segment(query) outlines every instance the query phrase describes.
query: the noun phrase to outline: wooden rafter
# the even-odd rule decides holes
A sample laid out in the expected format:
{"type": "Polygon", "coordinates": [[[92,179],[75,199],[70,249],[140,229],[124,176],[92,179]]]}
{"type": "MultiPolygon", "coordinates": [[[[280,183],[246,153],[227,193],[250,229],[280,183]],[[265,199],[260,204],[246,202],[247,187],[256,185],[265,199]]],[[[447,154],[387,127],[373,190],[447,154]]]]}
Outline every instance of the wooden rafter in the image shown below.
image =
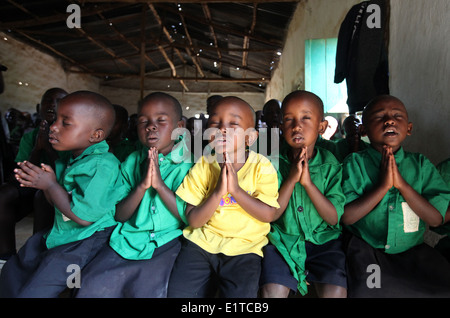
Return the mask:
{"type": "MultiPolygon", "coordinates": [[[[170,34],[163,24],[161,19],[155,8],[152,4],[148,4],[149,7],[158,23],[161,27],[163,32],[172,44],[173,40],[170,35],[170,34]]],[[[164,49],[161,45],[158,45],[158,48],[165,59],[171,68],[172,70],[172,74],[175,78],[176,74],[176,69],[174,64],[171,59],[167,56],[167,54],[164,49]]],[[[189,91],[188,87],[187,87],[183,81],[184,80],[180,80],[180,83],[186,91],[189,91]]],[[[183,62],[183,63],[187,63],[186,62],[182,56],[178,49],[175,50],[183,62]]]]}
{"type": "MultiPolygon", "coordinates": [[[[110,27],[119,37],[121,39],[127,43],[140,54],[141,54],[141,49],[137,46],[129,39],[118,30],[113,23],[108,22],[108,21],[104,16],[102,13],[98,13],[99,17],[107,23],[110,27]]],[[[154,61],[146,54],[143,57],[151,63],[157,68],[159,68],[158,67],[154,61]]]]}
{"type": "MultiPolygon", "coordinates": [[[[244,36],[243,45],[243,50],[244,48],[242,59],[242,67],[246,67],[247,66],[248,56],[248,51],[250,40],[248,35],[244,36]]],[[[257,11],[257,3],[254,3],[253,7],[252,22],[250,29],[248,33],[251,35],[253,34],[256,23],[257,11]]]]}
{"type": "Polygon", "coordinates": [[[240,37],[249,36],[251,40],[257,41],[258,42],[267,44],[273,46],[282,46],[282,41],[277,41],[271,40],[253,35],[249,35],[243,31],[224,26],[220,24],[214,23],[213,24],[212,20],[208,21],[208,19],[202,19],[198,17],[189,14],[185,12],[180,12],[173,8],[165,7],[164,9],[169,12],[176,14],[181,14],[187,19],[193,20],[199,23],[204,24],[208,26],[211,25],[214,31],[216,30],[220,30],[225,33],[235,35],[240,37]]]}
{"type": "MultiPolygon", "coordinates": [[[[228,83],[266,83],[270,81],[270,77],[252,78],[226,78],[222,77],[216,78],[205,78],[183,76],[185,77],[177,76],[178,77],[163,76],[152,76],[151,74],[147,74],[144,76],[148,79],[166,81],[166,80],[187,81],[201,82],[228,83]]],[[[95,76],[115,78],[140,78],[140,74],[128,74],[116,73],[94,72],[71,71],[71,72],[81,74],[86,74],[95,76]]]]}
{"type": "MultiPolygon", "coordinates": [[[[16,29],[30,27],[34,27],[42,25],[60,22],[65,24],[67,18],[67,14],[56,14],[51,16],[43,17],[39,17],[33,14],[33,20],[28,19],[24,20],[7,22],[5,23],[0,23],[0,29],[16,29]]],[[[116,9],[129,5],[129,4],[120,3],[112,5],[103,5],[97,8],[89,8],[83,9],[82,14],[83,17],[89,17],[87,16],[97,15],[98,13],[116,9]]],[[[13,0],[7,0],[11,2],[13,0]]],[[[23,12],[27,12],[27,10],[23,12]]],[[[17,7],[20,8],[21,6],[17,7]]]]}
{"type": "Polygon", "coordinates": [[[145,34],[146,14],[146,4],[142,5],[141,22],[141,39],[140,44],[141,42],[140,53],[140,98],[142,101],[144,97],[144,93],[145,71],[145,59],[146,55],[145,50],[146,45],[145,40],[145,34]]]}
{"type": "Polygon", "coordinates": [[[136,69],[124,59],[117,56],[113,51],[103,44],[95,39],[86,32],[81,28],[75,28],[75,30],[81,34],[94,44],[99,47],[109,55],[123,64],[127,66],[132,69],[136,69]]]}
{"type": "Polygon", "coordinates": [[[214,28],[212,24],[212,20],[210,11],[208,6],[205,2],[204,4],[203,2],[202,7],[208,25],[213,38],[215,48],[218,56],[219,63],[218,68],[219,66],[219,74],[221,74],[222,67],[221,63],[222,55],[219,49],[217,38],[216,34],[215,33],[214,28]]]}
{"type": "Polygon", "coordinates": [[[190,57],[196,67],[197,71],[199,72],[202,77],[206,77],[203,71],[198,57],[194,54],[192,54],[191,47],[193,47],[193,44],[192,39],[190,35],[185,21],[183,16],[181,14],[179,15],[182,25],[183,25],[186,36],[189,42],[189,46],[184,47],[186,52],[190,57]]]}

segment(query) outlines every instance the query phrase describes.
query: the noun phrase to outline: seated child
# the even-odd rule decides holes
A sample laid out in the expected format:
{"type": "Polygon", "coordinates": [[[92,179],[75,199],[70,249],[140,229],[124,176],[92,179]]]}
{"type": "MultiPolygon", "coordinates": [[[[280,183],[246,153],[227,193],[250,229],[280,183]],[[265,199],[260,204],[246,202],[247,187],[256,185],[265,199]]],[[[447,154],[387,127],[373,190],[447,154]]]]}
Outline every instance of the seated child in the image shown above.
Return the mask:
{"type": "Polygon", "coordinates": [[[16,177],[22,187],[33,187],[43,191],[47,199],[55,208],[55,218],[53,227],[48,231],[41,231],[31,237],[15,256],[11,257],[4,266],[0,278],[0,297],[57,297],[67,286],[69,265],[81,269],[92,259],[102,245],[106,244],[113,227],[117,223],[114,219],[115,204],[121,199],[119,166],[119,162],[115,156],[108,152],[108,146],[105,139],[111,131],[114,120],[114,109],[107,99],[95,93],[84,91],[80,91],[68,95],[58,103],[56,120],[50,127],[49,141],[56,151],[70,151],[72,155],[65,160],[56,160],[55,171],[47,164],[43,164],[39,167],[27,161],[18,163],[19,168],[15,169],[16,177]]]}
{"type": "Polygon", "coordinates": [[[111,152],[122,162],[127,158],[129,154],[136,150],[135,144],[129,140],[126,136],[127,131],[128,127],[128,111],[122,106],[114,104],[113,106],[115,110],[116,119],[111,133],[106,140],[109,146],[109,151],[111,152]]]}
{"type": "Polygon", "coordinates": [[[346,197],[346,203],[342,220],[351,234],[346,242],[348,285],[349,297],[450,297],[450,264],[435,250],[424,243],[424,234],[427,225],[434,226],[442,224],[450,199],[450,190],[432,163],[423,154],[406,152],[401,146],[406,137],[412,133],[412,124],[409,120],[407,111],[403,103],[393,96],[384,95],[377,97],[370,101],[363,111],[362,130],[370,139],[370,146],[362,151],[350,154],[343,162],[343,190],[346,197]]]}
{"type": "Polygon", "coordinates": [[[184,138],[177,142],[171,138],[173,130],[182,126],[182,111],[178,100],[167,94],[156,92],[145,97],[138,110],[137,133],[143,148],[130,154],[120,167],[125,185],[127,195],[117,206],[115,219],[120,222],[112,233],[109,245],[105,246],[99,254],[82,272],[83,281],[76,297],[166,297],[168,280],[172,267],[181,245],[179,238],[182,233],[182,223],[178,213],[176,198],[174,193],[193,164],[189,153],[184,153],[184,138]]]}
{"type": "Polygon", "coordinates": [[[257,137],[255,126],[255,113],[249,104],[239,98],[230,96],[223,98],[216,103],[210,115],[207,133],[214,132],[209,145],[215,150],[215,154],[203,155],[191,169],[176,192],[179,197],[187,203],[185,211],[181,216],[189,226],[182,231],[185,239],[171,275],[169,286],[169,297],[211,297],[218,291],[220,297],[257,297],[262,253],[262,248],[268,241],[266,236],[270,229],[270,223],[278,206],[277,174],[269,160],[263,156],[252,151],[246,151],[246,147],[251,145],[257,137]]]}
{"type": "Polygon", "coordinates": [[[339,162],[343,162],[346,156],[351,153],[360,151],[367,148],[368,144],[363,140],[361,138],[360,126],[360,122],[358,118],[354,115],[350,115],[344,119],[343,124],[345,134],[345,138],[341,139],[335,141],[335,148],[333,153],[339,162]]]}
{"type": "MultiPolygon", "coordinates": [[[[51,226],[54,212],[47,204],[40,191],[34,188],[25,187],[21,187],[18,181],[14,178],[11,169],[11,178],[8,177],[6,182],[0,186],[0,267],[10,257],[16,253],[15,232],[15,224],[29,214],[34,210],[34,224],[33,229],[35,233],[51,226]]],[[[58,152],[52,148],[48,138],[49,127],[55,121],[55,108],[58,101],[67,95],[67,92],[60,88],[52,88],[45,91],[41,99],[39,110],[41,121],[40,125],[33,130],[24,134],[20,140],[19,149],[14,162],[22,162],[26,160],[36,165],[44,163],[54,167],[54,163],[58,156],[58,152]]]]}
{"type": "Polygon", "coordinates": [[[273,222],[269,238],[271,243],[264,249],[263,270],[261,277],[262,297],[287,297],[292,289],[294,293],[298,289],[303,296],[307,293],[307,282],[313,284],[319,297],[346,297],[345,253],[342,249],[340,219],[342,215],[345,199],[341,190],[342,170],[341,165],[330,152],[320,147],[315,147],[316,138],[326,130],[327,122],[324,118],[323,104],[320,98],[311,92],[303,91],[294,91],[284,98],[282,105],[282,123],[281,127],[287,147],[281,149],[279,161],[279,208],[276,215],[277,220],[273,222]]]}
{"type": "Polygon", "coordinates": [[[261,120],[266,123],[266,127],[259,129],[258,142],[254,145],[253,149],[257,152],[263,155],[274,155],[278,154],[281,138],[282,140],[280,128],[281,118],[281,102],[276,99],[271,99],[264,104],[262,112],[262,116],[261,120]]]}

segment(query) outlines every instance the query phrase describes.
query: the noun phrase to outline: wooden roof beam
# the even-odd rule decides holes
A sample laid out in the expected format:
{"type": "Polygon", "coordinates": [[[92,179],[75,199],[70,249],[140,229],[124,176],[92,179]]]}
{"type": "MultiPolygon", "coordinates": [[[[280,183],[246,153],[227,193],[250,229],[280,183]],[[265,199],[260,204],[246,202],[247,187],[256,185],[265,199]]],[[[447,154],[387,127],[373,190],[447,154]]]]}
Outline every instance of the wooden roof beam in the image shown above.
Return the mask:
{"type": "MultiPolygon", "coordinates": [[[[171,38],[170,34],[163,24],[161,19],[155,8],[152,4],[149,3],[148,5],[158,23],[161,27],[163,32],[171,43],[175,41],[171,38]]],[[[164,49],[161,45],[158,45],[158,48],[172,70],[172,74],[175,78],[176,74],[176,69],[174,64],[167,55],[167,54],[164,49]]],[[[189,91],[188,87],[185,84],[183,80],[180,80],[180,83],[186,91],[189,91]]],[[[187,63],[186,62],[177,48],[175,50],[183,62],[183,63],[187,63]]]]}
{"type": "MultiPolygon", "coordinates": [[[[140,54],[141,50],[140,48],[136,46],[133,42],[126,37],[116,28],[114,24],[109,22],[104,16],[102,13],[98,13],[99,17],[107,23],[111,28],[121,39],[127,43],[140,54]]],[[[151,63],[157,68],[159,68],[158,67],[154,61],[146,54],[143,57],[151,63]]]]}
{"type": "MultiPolygon", "coordinates": [[[[211,78],[187,77],[175,76],[177,77],[163,76],[153,76],[150,74],[146,74],[145,77],[149,79],[158,80],[166,80],[187,81],[204,82],[227,83],[266,83],[270,82],[270,77],[252,78],[225,78],[221,77],[215,78],[211,78]]],[[[72,70],[71,73],[85,74],[102,77],[117,78],[140,78],[140,74],[127,74],[115,73],[93,72],[85,72],[72,70]]]]}
{"type": "MultiPolygon", "coordinates": [[[[244,48],[242,59],[242,66],[245,67],[247,66],[248,56],[248,51],[250,40],[249,36],[246,35],[244,38],[243,43],[243,50],[244,48]]],[[[254,3],[253,8],[252,23],[250,27],[249,34],[250,35],[252,35],[253,34],[256,23],[257,13],[257,3],[254,3]]]]}
{"type": "Polygon", "coordinates": [[[202,69],[201,65],[199,61],[198,56],[192,55],[191,51],[191,47],[193,47],[193,43],[187,27],[183,16],[180,13],[180,19],[182,24],[184,28],[185,33],[190,45],[189,47],[185,46],[185,50],[186,52],[191,58],[198,72],[203,77],[205,77],[205,75],[202,69]]]}
{"type": "Polygon", "coordinates": [[[132,69],[134,69],[134,67],[125,60],[124,59],[119,57],[110,49],[98,41],[96,40],[88,34],[81,28],[75,28],[75,30],[83,35],[90,41],[94,44],[99,47],[109,55],[115,59],[120,60],[118,61],[132,69]]]}

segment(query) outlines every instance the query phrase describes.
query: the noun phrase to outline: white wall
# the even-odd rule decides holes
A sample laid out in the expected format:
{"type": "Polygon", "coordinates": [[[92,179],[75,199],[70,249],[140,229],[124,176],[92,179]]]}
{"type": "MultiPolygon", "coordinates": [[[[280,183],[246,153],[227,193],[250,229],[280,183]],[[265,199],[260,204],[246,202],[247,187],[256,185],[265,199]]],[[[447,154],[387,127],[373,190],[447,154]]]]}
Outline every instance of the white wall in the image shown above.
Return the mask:
{"type": "Polygon", "coordinates": [[[281,100],[293,90],[305,88],[304,74],[305,56],[305,40],[310,39],[337,38],[340,26],[350,8],[361,0],[306,0],[299,3],[288,28],[286,40],[279,63],[271,78],[266,90],[266,100],[273,98],[281,100]]]}
{"type": "Polygon", "coordinates": [[[436,164],[450,156],[450,14],[450,0],[391,0],[390,37],[389,57],[390,69],[390,84],[391,94],[401,99],[407,107],[410,119],[413,123],[413,134],[405,140],[405,150],[424,153],[430,160],[436,164]]]}
{"type": "Polygon", "coordinates": [[[99,92],[99,79],[90,76],[79,74],[69,73],[64,70],[59,60],[28,45],[18,41],[7,34],[0,32],[0,63],[6,66],[9,69],[3,73],[5,85],[4,93],[0,95],[0,111],[4,114],[7,109],[11,107],[16,108],[22,111],[35,112],[36,103],[39,103],[44,92],[48,89],[54,87],[60,87],[69,92],[80,90],[89,90],[99,92]],[[18,84],[22,81],[22,85],[18,84]]]}

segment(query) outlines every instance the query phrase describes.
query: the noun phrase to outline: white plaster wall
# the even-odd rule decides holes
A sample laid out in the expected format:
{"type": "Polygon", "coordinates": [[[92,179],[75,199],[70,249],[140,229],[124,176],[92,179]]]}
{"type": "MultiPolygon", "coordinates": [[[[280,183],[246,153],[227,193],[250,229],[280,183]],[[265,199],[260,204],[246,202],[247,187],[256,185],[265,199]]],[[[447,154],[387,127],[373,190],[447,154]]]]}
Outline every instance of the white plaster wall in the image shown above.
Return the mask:
{"type": "Polygon", "coordinates": [[[304,0],[299,3],[288,28],[281,58],[276,68],[266,89],[266,100],[273,98],[281,100],[292,91],[299,88],[304,90],[305,40],[310,39],[332,38],[338,36],[340,26],[350,8],[362,0],[304,0]]]}
{"type": "Polygon", "coordinates": [[[13,107],[22,111],[35,112],[36,103],[39,103],[44,92],[48,89],[54,87],[60,87],[69,92],[80,90],[90,90],[95,92],[99,92],[99,80],[95,77],[79,74],[65,72],[59,60],[30,46],[16,40],[9,35],[0,32],[0,63],[8,67],[7,71],[3,73],[5,88],[3,94],[0,95],[0,110],[3,115],[8,108],[13,107]],[[20,81],[23,85],[18,85],[20,81]],[[24,83],[28,83],[27,87],[24,83]]]}
{"type": "Polygon", "coordinates": [[[407,107],[410,119],[413,123],[413,134],[405,140],[405,149],[425,154],[432,162],[436,164],[450,156],[450,23],[450,0],[391,0],[390,37],[389,57],[390,69],[390,84],[391,94],[401,99],[407,107]]]}

